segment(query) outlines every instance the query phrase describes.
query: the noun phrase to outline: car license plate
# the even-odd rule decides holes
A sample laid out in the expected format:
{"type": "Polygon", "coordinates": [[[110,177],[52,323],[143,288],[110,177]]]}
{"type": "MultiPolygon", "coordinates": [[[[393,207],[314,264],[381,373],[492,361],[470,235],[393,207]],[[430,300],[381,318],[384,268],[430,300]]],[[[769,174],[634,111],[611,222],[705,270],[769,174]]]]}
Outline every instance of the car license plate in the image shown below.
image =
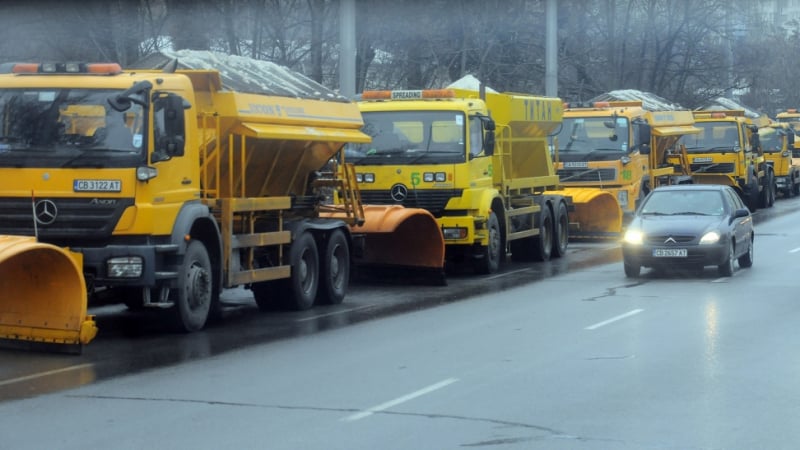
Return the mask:
{"type": "Polygon", "coordinates": [[[653,250],[653,257],[666,257],[683,258],[687,257],[687,249],[670,249],[658,248],[653,250]]]}
{"type": "Polygon", "coordinates": [[[73,190],[76,192],[121,192],[121,180],[101,180],[79,179],[75,179],[73,183],[73,190]]]}

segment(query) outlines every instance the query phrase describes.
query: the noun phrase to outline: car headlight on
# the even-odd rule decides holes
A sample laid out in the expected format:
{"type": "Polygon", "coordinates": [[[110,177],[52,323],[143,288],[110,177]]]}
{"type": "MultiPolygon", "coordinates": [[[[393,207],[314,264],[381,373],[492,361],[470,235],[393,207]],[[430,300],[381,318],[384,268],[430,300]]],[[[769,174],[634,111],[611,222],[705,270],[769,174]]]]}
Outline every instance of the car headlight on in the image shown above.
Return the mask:
{"type": "Polygon", "coordinates": [[[634,245],[641,245],[643,241],[644,235],[641,231],[634,229],[630,229],[625,232],[623,239],[626,243],[634,245]]]}
{"type": "Polygon", "coordinates": [[[714,244],[718,242],[720,238],[720,236],[719,232],[715,231],[710,231],[703,235],[700,241],[700,244],[703,245],[710,244],[714,244]]]}

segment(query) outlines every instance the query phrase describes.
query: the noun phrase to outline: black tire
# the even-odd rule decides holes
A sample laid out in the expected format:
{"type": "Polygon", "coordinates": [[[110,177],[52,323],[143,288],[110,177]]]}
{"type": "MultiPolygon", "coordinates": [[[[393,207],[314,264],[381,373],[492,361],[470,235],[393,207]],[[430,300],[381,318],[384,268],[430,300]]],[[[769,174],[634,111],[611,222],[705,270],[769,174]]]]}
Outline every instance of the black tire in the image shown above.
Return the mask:
{"type": "Polygon", "coordinates": [[[727,260],[723,263],[718,266],[718,274],[723,277],[731,277],[734,271],[735,251],[733,242],[731,241],[729,248],[729,254],[727,260]]]}
{"type": "Polygon", "coordinates": [[[350,253],[348,241],[346,236],[342,230],[338,229],[332,232],[328,238],[322,256],[320,263],[320,281],[317,298],[317,304],[339,304],[343,302],[349,285],[350,275],[350,253]]]}
{"type": "Polygon", "coordinates": [[[534,256],[537,261],[547,261],[551,259],[553,250],[553,219],[550,210],[546,206],[542,208],[539,224],[539,235],[534,238],[535,248],[534,256]]]}
{"type": "Polygon", "coordinates": [[[552,257],[561,257],[566,255],[569,239],[569,221],[567,208],[564,202],[559,202],[556,208],[553,238],[552,257]]]}
{"type": "Polygon", "coordinates": [[[761,195],[760,196],[758,180],[755,175],[751,172],[748,183],[743,189],[743,200],[751,212],[755,212],[758,208],[761,195]]]}
{"type": "Polygon", "coordinates": [[[626,262],[623,263],[624,267],[624,270],[626,277],[633,278],[638,278],[640,274],[641,267],[640,265],[630,264],[626,262]]]}
{"type": "Polygon", "coordinates": [[[207,250],[201,241],[192,240],[188,244],[177,278],[177,287],[170,292],[170,298],[175,304],[173,310],[173,322],[177,330],[183,332],[192,332],[200,330],[204,327],[209,316],[213,295],[212,269],[207,250]]]}
{"type": "Polygon", "coordinates": [[[316,297],[319,284],[320,273],[318,248],[312,234],[304,232],[291,244],[290,253],[291,277],[287,280],[288,286],[287,293],[284,297],[287,307],[293,310],[305,310],[312,307],[316,297]]]}
{"type": "Polygon", "coordinates": [[[476,273],[481,274],[489,274],[497,272],[499,268],[503,249],[502,238],[499,221],[494,211],[492,211],[487,222],[487,230],[489,234],[489,245],[482,248],[480,254],[473,262],[473,266],[476,273]]]}
{"type": "Polygon", "coordinates": [[[749,244],[747,252],[740,256],[738,259],[739,266],[742,268],[748,268],[752,267],[754,258],[754,242],[752,238],[749,239],[749,244]]]}
{"type": "Polygon", "coordinates": [[[796,179],[792,179],[792,182],[791,191],[794,196],[800,196],[800,180],[796,179]]]}
{"type": "Polygon", "coordinates": [[[770,171],[769,178],[769,184],[768,203],[768,207],[774,206],[777,194],[777,185],[775,181],[774,173],[770,171]]]}

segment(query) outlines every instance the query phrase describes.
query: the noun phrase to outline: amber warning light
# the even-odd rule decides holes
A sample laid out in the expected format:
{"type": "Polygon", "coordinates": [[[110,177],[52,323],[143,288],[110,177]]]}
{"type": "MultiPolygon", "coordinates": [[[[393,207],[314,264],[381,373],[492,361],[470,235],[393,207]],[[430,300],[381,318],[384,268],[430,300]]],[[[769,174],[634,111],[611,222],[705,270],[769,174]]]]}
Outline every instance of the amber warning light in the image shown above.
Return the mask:
{"type": "Polygon", "coordinates": [[[100,74],[109,75],[118,74],[122,72],[121,66],[116,63],[83,63],[72,62],[68,63],[18,63],[13,65],[11,72],[17,74],[72,74],[81,73],[100,74]]]}

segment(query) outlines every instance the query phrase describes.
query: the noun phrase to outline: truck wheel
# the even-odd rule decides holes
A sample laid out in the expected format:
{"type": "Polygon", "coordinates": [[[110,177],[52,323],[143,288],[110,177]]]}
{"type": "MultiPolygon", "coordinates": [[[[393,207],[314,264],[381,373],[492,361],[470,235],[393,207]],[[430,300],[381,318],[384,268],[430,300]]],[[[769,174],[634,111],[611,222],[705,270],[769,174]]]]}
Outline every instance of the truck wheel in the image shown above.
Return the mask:
{"type": "Polygon", "coordinates": [[[569,221],[567,207],[563,202],[559,202],[556,208],[553,238],[552,256],[557,257],[566,256],[566,254],[568,243],[568,237],[569,221]]]}
{"type": "Polygon", "coordinates": [[[306,310],[313,306],[317,293],[319,282],[319,255],[316,243],[312,235],[308,232],[304,232],[291,244],[290,255],[291,275],[288,281],[288,288],[289,296],[285,299],[289,308],[296,310],[306,310]]]}
{"type": "Polygon", "coordinates": [[[553,248],[553,220],[549,208],[544,207],[541,213],[541,217],[539,223],[539,228],[540,234],[534,238],[535,246],[534,256],[537,261],[547,261],[551,259],[553,248]]]}
{"type": "Polygon", "coordinates": [[[213,295],[212,270],[207,250],[201,241],[191,240],[188,245],[178,276],[176,289],[171,292],[172,299],[176,305],[173,309],[174,317],[174,323],[179,331],[186,332],[198,331],[204,327],[209,315],[213,295]]]}
{"type": "Polygon", "coordinates": [[[321,277],[317,299],[317,303],[322,304],[340,304],[344,300],[349,283],[350,273],[350,255],[348,242],[344,233],[340,230],[334,230],[330,235],[325,246],[320,263],[320,273],[321,277]]]}
{"type": "Polygon", "coordinates": [[[792,182],[791,191],[794,196],[800,196],[800,179],[793,179],[792,182]]]}
{"type": "Polygon", "coordinates": [[[768,187],[769,185],[768,202],[768,207],[773,207],[775,201],[777,193],[777,185],[775,181],[774,173],[770,172],[769,176],[769,180],[768,187]]]}
{"type": "Polygon", "coordinates": [[[502,248],[502,241],[499,223],[496,214],[492,210],[487,223],[487,231],[489,235],[489,241],[488,246],[481,248],[481,252],[473,262],[475,272],[479,274],[488,274],[495,273],[499,268],[502,248]]]}

